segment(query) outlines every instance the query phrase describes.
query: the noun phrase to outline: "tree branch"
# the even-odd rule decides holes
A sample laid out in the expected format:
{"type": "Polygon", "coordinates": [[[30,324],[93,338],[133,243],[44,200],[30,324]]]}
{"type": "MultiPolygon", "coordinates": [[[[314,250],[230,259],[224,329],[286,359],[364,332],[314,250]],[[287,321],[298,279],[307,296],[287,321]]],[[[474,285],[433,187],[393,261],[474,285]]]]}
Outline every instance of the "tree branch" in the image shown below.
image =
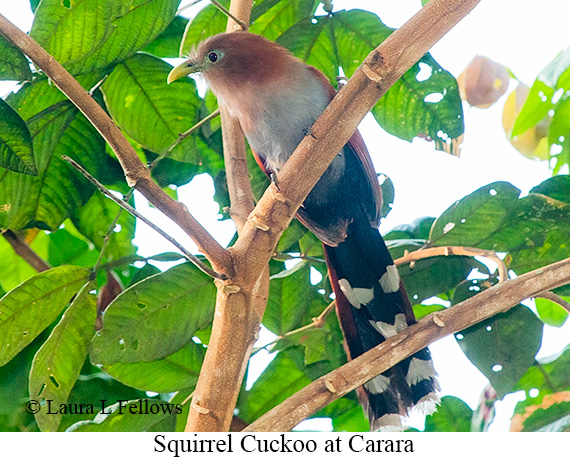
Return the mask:
{"type": "Polygon", "coordinates": [[[0,13],[0,33],[31,59],[79,109],[89,120],[113,149],[125,173],[127,183],[142,193],[151,203],[179,225],[191,238],[210,261],[216,270],[222,273],[229,274],[233,273],[233,265],[231,256],[196,220],[182,203],[176,201],[169,197],[152,179],[149,171],[140,160],[132,147],[103,109],[59,63],[30,37],[16,27],[0,13]]]}
{"type": "Polygon", "coordinates": [[[570,258],[561,261],[496,285],[448,309],[428,315],[417,323],[353,360],[313,382],[284,401],[247,427],[244,431],[252,432],[275,431],[284,432],[290,430],[299,422],[309,417],[334,400],[341,397],[431,343],[445,336],[455,333],[500,313],[505,312],[526,298],[532,297],[541,291],[553,289],[570,283],[570,258]]]}
{"type": "Polygon", "coordinates": [[[33,268],[38,272],[45,271],[53,267],[38,255],[29,245],[29,244],[16,233],[9,229],[1,231],[3,236],[11,246],[16,254],[22,258],[33,268]]]}
{"type": "MultiPolygon", "coordinates": [[[[269,273],[266,263],[244,289],[241,284],[217,282],[218,291],[210,344],[207,350],[191,405],[185,429],[186,432],[228,430],[232,424],[233,413],[247,364],[259,330],[259,326],[266,306],[269,287],[269,273]]],[[[225,166],[231,205],[230,214],[240,234],[248,216],[254,207],[254,198],[249,179],[244,135],[238,122],[221,106],[221,116],[225,166]]],[[[230,18],[237,18],[241,24],[249,24],[252,0],[233,0],[230,5],[231,14],[226,31],[241,30],[242,26],[230,18]]],[[[236,274],[242,266],[235,264],[236,274]]]]}

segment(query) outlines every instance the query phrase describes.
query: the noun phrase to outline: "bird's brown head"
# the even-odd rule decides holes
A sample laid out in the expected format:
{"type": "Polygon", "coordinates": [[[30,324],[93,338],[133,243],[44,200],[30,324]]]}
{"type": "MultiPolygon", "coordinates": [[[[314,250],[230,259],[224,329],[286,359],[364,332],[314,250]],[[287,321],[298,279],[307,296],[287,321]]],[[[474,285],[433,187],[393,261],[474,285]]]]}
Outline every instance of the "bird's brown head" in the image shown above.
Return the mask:
{"type": "Polygon", "coordinates": [[[291,72],[296,65],[304,65],[301,61],[295,58],[284,48],[259,35],[241,31],[242,32],[222,33],[209,38],[201,43],[191,54],[187,60],[172,70],[167,79],[168,84],[190,74],[201,73],[212,90],[217,96],[227,100],[237,93],[258,92],[266,89],[271,90],[291,72]]]}

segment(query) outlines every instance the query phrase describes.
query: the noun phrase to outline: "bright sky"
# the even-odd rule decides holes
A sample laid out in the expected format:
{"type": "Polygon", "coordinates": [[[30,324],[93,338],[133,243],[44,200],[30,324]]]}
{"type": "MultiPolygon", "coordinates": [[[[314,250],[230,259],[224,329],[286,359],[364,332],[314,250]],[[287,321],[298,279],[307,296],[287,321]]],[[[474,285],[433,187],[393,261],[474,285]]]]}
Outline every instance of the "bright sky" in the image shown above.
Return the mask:
{"type": "MultiPolygon", "coordinates": [[[[394,207],[381,228],[384,233],[396,225],[424,216],[437,216],[456,200],[493,181],[509,181],[525,193],[551,175],[547,164],[534,162],[521,156],[507,141],[501,125],[503,98],[494,106],[485,110],[465,107],[466,130],[461,157],[457,158],[434,150],[432,145],[420,139],[409,144],[383,132],[369,115],[362,123],[360,129],[365,139],[377,170],[390,176],[396,188],[394,207]]],[[[482,0],[475,10],[433,48],[432,55],[446,69],[457,77],[475,55],[483,55],[505,65],[524,83],[531,85],[538,72],[569,44],[568,23],[570,4],[567,0],[544,0],[538,3],[530,0],[482,0]]],[[[488,381],[467,360],[452,338],[447,338],[430,346],[445,395],[457,395],[475,409],[480,393],[488,381]]],[[[203,175],[197,177],[189,184],[179,189],[179,197],[203,225],[214,234],[222,244],[227,244],[233,235],[232,221],[218,222],[218,206],[210,198],[214,191],[211,179],[203,175]]],[[[335,9],[361,8],[375,11],[388,26],[398,27],[422,7],[419,0],[334,0],[335,9]]],[[[32,15],[27,0],[2,2],[0,12],[26,32],[31,26],[32,15]]],[[[570,323],[559,329],[547,327],[539,356],[543,357],[557,352],[570,343],[570,323]]],[[[141,256],[172,250],[171,246],[140,223],[136,239],[141,256]]],[[[523,396],[514,393],[497,404],[497,416],[490,430],[503,431],[508,429],[508,421],[515,405],[523,396]]],[[[181,241],[187,239],[173,224],[157,216],[154,210],[148,210],[149,214],[181,241]]],[[[13,85],[0,82],[0,95],[12,90],[13,85]]],[[[139,198],[137,207],[144,206],[139,198]]]]}

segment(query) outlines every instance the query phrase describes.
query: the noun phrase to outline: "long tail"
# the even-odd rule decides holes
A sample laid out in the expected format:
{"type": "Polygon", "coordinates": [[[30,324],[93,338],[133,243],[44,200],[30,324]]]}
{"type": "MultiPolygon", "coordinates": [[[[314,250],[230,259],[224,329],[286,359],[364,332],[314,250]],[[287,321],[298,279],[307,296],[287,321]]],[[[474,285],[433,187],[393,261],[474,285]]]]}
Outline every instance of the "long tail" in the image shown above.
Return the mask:
{"type": "MultiPolygon", "coordinates": [[[[355,221],[350,225],[346,240],[335,247],[325,245],[325,249],[331,282],[336,296],[337,313],[345,338],[349,359],[355,358],[416,322],[413,311],[395,266],[384,241],[379,232],[366,222],[355,221]]],[[[439,388],[429,350],[425,348],[365,384],[358,390],[359,398],[368,416],[371,430],[383,429],[388,430],[401,429],[401,419],[415,405],[419,405],[431,413],[438,400],[437,392],[439,388]]]]}

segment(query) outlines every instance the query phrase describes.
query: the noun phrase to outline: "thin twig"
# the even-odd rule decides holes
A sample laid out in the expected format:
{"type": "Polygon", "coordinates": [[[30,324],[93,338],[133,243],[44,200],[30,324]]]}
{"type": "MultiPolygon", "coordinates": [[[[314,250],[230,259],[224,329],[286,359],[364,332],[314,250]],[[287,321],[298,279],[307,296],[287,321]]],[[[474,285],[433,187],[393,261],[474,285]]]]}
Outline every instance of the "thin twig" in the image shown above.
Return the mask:
{"type": "Polygon", "coordinates": [[[151,172],[157,164],[163,159],[177,146],[185,139],[205,124],[213,119],[219,115],[220,113],[219,109],[217,109],[211,113],[207,116],[202,119],[194,125],[189,129],[183,133],[179,134],[178,138],[160,155],[146,166],[151,172]]]}
{"type": "Polygon", "coordinates": [[[248,25],[236,17],[216,0],[210,0],[211,3],[216,7],[223,13],[234,21],[240,26],[242,30],[247,31],[248,29],[248,25]]]}
{"type": "Polygon", "coordinates": [[[16,254],[23,258],[28,264],[38,272],[45,271],[53,267],[49,263],[40,257],[21,236],[11,230],[2,230],[3,236],[11,246],[16,254]]]}
{"type": "Polygon", "coordinates": [[[127,203],[121,199],[117,197],[88,172],[82,166],[66,155],[61,157],[75,168],[87,179],[94,185],[106,196],[132,215],[140,219],[152,228],[176,247],[193,263],[202,271],[212,277],[218,279],[223,280],[227,279],[226,275],[218,273],[209,267],[199,259],[199,258],[192,254],[173,238],[137,211],[127,203]]]}
{"type": "Polygon", "coordinates": [[[321,328],[324,326],[326,319],[333,309],[335,305],[334,299],[323,311],[319,316],[313,317],[311,323],[285,333],[285,334],[277,336],[274,340],[260,347],[255,348],[255,349],[252,353],[252,355],[277,343],[281,340],[285,339],[296,334],[301,333],[307,330],[314,328],[321,328]]]}
{"type": "Polygon", "coordinates": [[[508,278],[508,270],[505,263],[497,255],[495,251],[481,249],[461,246],[443,246],[441,247],[437,247],[422,249],[407,253],[403,256],[394,260],[395,265],[398,266],[410,263],[410,268],[413,268],[413,263],[418,260],[439,256],[448,256],[452,255],[457,256],[463,256],[474,257],[479,256],[484,257],[496,263],[498,268],[499,276],[499,282],[505,282],[508,278]]]}
{"type": "Polygon", "coordinates": [[[570,313],[570,303],[565,300],[565,299],[551,291],[544,291],[532,298],[543,298],[553,302],[559,305],[563,308],[569,313],[570,313]]]}

